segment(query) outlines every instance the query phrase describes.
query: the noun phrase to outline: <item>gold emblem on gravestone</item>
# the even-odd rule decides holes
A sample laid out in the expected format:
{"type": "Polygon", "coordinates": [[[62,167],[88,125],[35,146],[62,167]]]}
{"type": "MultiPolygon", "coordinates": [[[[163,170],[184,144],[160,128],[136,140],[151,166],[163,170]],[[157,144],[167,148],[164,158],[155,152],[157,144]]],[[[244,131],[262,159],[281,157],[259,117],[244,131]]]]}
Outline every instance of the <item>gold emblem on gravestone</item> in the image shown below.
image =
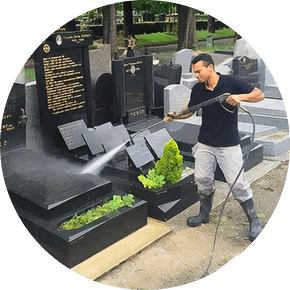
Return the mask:
{"type": "Polygon", "coordinates": [[[48,44],[44,44],[43,49],[44,52],[47,53],[50,51],[50,45],[48,44]]]}

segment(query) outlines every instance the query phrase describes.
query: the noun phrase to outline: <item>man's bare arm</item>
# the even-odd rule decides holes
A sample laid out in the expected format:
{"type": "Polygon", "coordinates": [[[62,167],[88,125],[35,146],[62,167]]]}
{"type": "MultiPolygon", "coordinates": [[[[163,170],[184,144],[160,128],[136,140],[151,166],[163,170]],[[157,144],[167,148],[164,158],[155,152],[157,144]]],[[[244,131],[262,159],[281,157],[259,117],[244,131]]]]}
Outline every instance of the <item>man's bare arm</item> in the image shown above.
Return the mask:
{"type": "Polygon", "coordinates": [[[227,100],[225,101],[234,106],[240,104],[241,101],[250,102],[257,102],[262,101],[265,97],[262,91],[259,89],[255,87],[252,92],[248,94],[244,94],[232,95],[227,98],[227,100]]]}
{"type": "MultiPolygon", "coordinates": [[[[165,122],[171,122],[175,119],[186,119],[190,117],[195,113],[193,112],[191,112],[187,114],[181,115],[177,115],[176,112],[171,112],[173,113],[169,113],[169,115],[167,115],[164,119],[165,122]]],[[[188,107],[187,107],[183,109],[183,111],[188,109],[188,107]]]]}

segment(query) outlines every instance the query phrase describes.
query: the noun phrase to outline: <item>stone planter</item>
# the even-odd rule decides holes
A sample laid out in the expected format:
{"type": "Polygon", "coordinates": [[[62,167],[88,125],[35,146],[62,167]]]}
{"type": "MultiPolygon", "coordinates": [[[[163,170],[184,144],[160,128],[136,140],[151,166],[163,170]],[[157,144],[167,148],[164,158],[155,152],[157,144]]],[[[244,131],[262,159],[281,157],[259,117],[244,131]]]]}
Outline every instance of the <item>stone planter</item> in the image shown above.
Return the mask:
{"type": "Polygon", "coordinates": [[[22,148],[2,154],[2,165],[5,182],[11,199],[18,214],[30,233],[50,254],[67,267],[72,267],[128,235],[147,224],[147,202],[136,198],[133,207],[123,207],[81,228],[73,230],[64,230],[59,227],[64,221],[69,219],[77,212],[84,212],[114,195],[125,195],[124,191],[114,189],[110,180],[89,174],[77,174],[72,171],[67,171],[68,163],[56,158],[22,148]]]}

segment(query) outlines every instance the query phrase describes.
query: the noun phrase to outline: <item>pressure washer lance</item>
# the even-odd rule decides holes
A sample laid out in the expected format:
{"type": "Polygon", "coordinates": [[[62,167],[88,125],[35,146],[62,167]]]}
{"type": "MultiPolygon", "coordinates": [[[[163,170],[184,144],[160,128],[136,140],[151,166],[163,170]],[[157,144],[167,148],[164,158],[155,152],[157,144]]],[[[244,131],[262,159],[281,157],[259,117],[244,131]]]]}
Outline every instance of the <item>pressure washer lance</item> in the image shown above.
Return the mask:
{"type": "MultiPolygon", "coordinates": [[[[167,113],[168,118],[169,117],[176,116],[180,116],[195,112],[196,111],[201,108],[205,107],[212,104],[216,102],[220,102],[222,105],[222,102],[228,98],[231,94],[229,93],[225,93],[223,94],[218,96],[210,99],[206,101],[196,105],[188,108],[177,114],[176,114],[172,112],[167,113]]],[[[224,106],[223,107],[224,109],[224,106]]]]}
{"type": "Polygon", "coordinates": [[[149,126],[145,128],[141,129],[134,134],[133,133],[130,137],[132,142],[132,139],[141,133],[146,130],[148,130],[154,127],[163,123],[164,121],[165,123],[164,119],[160,121],[149,126]]]}
{"type": "MultiPolygon", "coordinates": [[[[169,117],[173,116],[178,116],[185,115],[189,113],[194,112],[199,109],[212,104],[219,101],[221,104],[222,106],[222,102],[228,98],[231,94],[229,93],[225,93],[221,95],[196,105],[184,110],[180,113],[176,114],[172,112],[170,112],[166,115],[169,117]]],[[[150,129],[160,124],[166,121],[164,119],[162,120],[138,131],[130,137],[132,138],[136,137],[138,135],[142,132],[146,130],[150,129]]]]}

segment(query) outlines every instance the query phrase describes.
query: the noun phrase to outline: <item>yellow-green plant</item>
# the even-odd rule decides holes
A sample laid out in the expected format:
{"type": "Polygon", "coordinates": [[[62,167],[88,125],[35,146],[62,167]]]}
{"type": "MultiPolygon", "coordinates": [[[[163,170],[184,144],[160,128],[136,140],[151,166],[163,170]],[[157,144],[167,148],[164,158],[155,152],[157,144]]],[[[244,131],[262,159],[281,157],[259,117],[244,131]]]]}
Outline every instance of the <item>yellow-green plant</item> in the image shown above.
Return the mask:
{"type": "Polygon", "coordinates": [[[181,177],[183,170],[184,170],[183,165],[183,157],[180,153],[177,143],[172,139],[171,141],[165,144],[164,151],[162,156],[160,160],[156,162],[155,169],[156,173],[165,176],[166,183],[167,182],[168,182],[172,184],[176,183],[181,177]]]}
{"type": "Polygon", "coordinates": [[[156,172],[154,168],[151,170],[149,170],[147,176],[146,174],[146,178],[144,175],[139,175],[138,178],[145,188],[148,187],[149,189],[152,188],[157,188],[161,187],[166,183],[165,181],[165,177],[162,175],[160,175],[156,174],[156,172]]]}
{"type": "Polygon", "coordinates": [[[174,184],[180,179],[183,171],[184,170],[183,165],[183,157],[180,153],[177,143],[173,139],[165,144],[164,151],[162,156],[160,160],[156,162],[155,168],[148,172],[147,176],[141,175],[138,176],[139,181],[143,184],[144,187],[153,188],[157,188],[161,187],[166,183],[174,184]]]}

